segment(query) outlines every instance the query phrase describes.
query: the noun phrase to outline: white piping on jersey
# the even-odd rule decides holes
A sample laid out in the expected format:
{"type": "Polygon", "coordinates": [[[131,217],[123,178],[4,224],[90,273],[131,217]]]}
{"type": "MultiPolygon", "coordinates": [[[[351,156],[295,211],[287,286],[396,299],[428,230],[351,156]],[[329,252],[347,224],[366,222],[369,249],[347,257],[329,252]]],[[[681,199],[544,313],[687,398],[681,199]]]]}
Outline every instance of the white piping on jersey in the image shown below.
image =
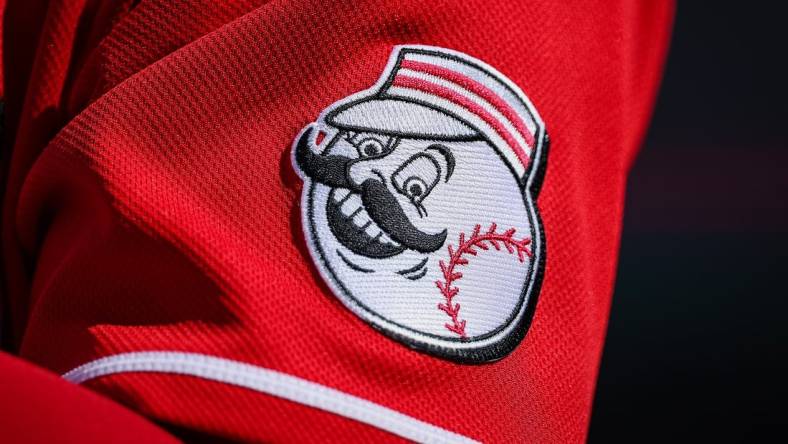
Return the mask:
{"type": "Polygon", "coordinates": [[[426,443],[476,443],[477,441],[353,395],[285,373],[237,361],[194,353],[158,351],[124,353],[105,357],[84,364],[64,374],[66,380],[78,384],[92,379],[115,374],[133,372],[150,372],[193,376],[249,389],[315,408],[369,425],[410,440],[426,443]]]}

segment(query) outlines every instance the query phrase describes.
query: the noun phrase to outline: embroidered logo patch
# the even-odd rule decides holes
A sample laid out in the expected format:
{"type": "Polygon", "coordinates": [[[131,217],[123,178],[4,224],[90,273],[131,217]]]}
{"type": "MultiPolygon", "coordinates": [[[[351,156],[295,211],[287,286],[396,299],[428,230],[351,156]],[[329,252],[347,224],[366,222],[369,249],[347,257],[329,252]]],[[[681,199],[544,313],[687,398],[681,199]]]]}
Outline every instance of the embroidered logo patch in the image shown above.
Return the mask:
{"type": "Polygon", "coordinates": [[[429,46],[397,46],[376,85],[333,104],[299,134],[293,145],[293,165],[303,180],[302,221],[307,243],[315,264],[332,291],[350,310],[384,333],[416,349],[460,362],[477,363],[498,360],[513,350],[525,335],[536,303],[545,257],[545,240],[534,200],[545,168],[547,136],[541,119],[525,94],[498,71],[480,61],[459,52],[429,46]]]}

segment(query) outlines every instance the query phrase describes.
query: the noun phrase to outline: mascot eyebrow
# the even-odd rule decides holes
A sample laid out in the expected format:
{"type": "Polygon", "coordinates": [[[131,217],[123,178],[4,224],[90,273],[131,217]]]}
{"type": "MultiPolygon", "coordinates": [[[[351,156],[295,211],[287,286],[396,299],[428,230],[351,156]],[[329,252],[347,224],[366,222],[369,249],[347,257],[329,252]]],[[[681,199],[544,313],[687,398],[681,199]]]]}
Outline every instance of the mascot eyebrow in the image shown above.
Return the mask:
{"type": "Polygon", "coordinates": [[[447,167],[447,173],[444,181],[447,182],[451,176],[454,170],[455,166],[455,159],[450,149],[444,145],[438,144],[432,144],[424,150],[433,150],[438,152],[443,155],[446,161],[447,167]]]}

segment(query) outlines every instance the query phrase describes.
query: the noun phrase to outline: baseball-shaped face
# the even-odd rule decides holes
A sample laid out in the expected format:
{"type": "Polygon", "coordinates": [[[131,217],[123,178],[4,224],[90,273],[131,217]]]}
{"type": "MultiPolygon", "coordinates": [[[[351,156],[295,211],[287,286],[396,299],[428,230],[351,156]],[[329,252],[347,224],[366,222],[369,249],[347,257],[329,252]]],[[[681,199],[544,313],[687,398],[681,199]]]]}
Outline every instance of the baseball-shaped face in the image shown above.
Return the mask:
{"type": "Polygon", "coordinates": [[[304,231],[314,260],[330,287],[351,310],[380,329],[416,347],[468,347],[492,345],[511,334],[524,310],[526,290],[534,275],[535,211],[518,180],[500,154],[485,140],[445,141],[422,138],[404,138],[373,132],[352,132],[314,123],[302,132],[294,148],[294,163],[305,183],[302,206],[304,231]]]}

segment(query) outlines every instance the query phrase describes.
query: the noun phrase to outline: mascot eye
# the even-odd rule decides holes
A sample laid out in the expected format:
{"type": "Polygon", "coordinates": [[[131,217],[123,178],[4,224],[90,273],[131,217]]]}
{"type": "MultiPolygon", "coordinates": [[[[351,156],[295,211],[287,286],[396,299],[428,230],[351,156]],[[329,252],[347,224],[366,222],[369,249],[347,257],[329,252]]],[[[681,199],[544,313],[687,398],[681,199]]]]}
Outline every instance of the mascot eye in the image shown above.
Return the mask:
{"type": "Polygon", "coordinates": [[[441,175],[439,164],[430,154],[424,153],[418,153],[407,160],[396,170],[392,176],[392,182],[397,191],[406,197],[413,203],[419,206],[424,199],[429,195],[437,184],[441,175]]]}
{"type": "Polygon", "coordinates": [[[414,176],[410,176],[404,183],[403,189],[405,193],[411,200],[416,201],[420,201],[427,193],[429,186],[421,178],[414,176]]]}
{"type": "Polygon", "coordinates": [[[386,147],[383,142],[377,139],[373,138],[366,138],[358,143],[356,147],[361,157],[375,157],[383,155],[386,151],[386,147]]]}

